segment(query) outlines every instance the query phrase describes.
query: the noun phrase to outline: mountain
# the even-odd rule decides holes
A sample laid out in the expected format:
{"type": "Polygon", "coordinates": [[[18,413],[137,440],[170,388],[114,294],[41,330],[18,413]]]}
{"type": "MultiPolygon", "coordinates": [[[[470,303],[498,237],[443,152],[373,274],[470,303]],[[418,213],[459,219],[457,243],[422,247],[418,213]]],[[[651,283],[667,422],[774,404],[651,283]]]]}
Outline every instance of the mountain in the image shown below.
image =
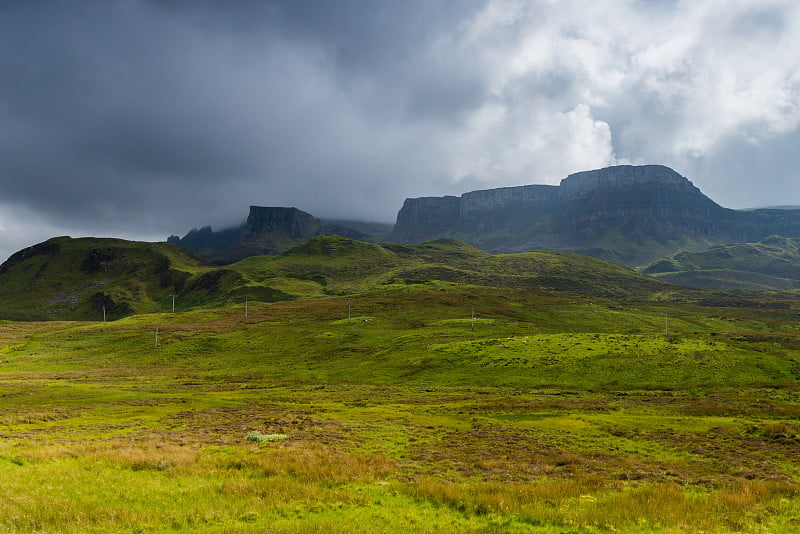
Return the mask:
{"type": "Polygon", "coordinates": [[[752,289],[785,290],[800,289],[800,240],[776,236],[772,236],[755,243],[734,244],[715,246],[703,252],[684,252],[656,262],[646,268],[643,272],[665,281],[690,287],[710,289],[752,289]]]}
{"type": "Polygon", "coordinates": [[[763,209],[740,211],[723,208],[707,197],[686,178],[665,166],[650,165],[646,166],[618,166],[572,174],[561,181],[560,185],[530,185],[469,192],[459,196],[408,198],[398,213],[395,228],[389,239],[404,243],[414,243],[442,237],[458,239],[490,252],[501,252],[541,249],[573,251],[607,259],[630,266],[645,265],[657,259],[683,250],[696,251],[703,250],[714,244],[757,241],[773,234],[800,237],[800,210],[763,209]]]}
{"type": "Polygon", "coordinates": [[[0,266],[0,319],[54,320],[71,319],[102,320],[104,308],[109,320],[135,313],[170,312],[174,300],[178,310],[242,303],[246,299],[268,302],[329,295],[345,295],[376,288],[445,282],[490,287],[560,291],[593,296],[646,298],[673,286],[613,263],[573,253],[545,251],[492,255],[466,244],[451,240],[438,240],[415,245],[366,243],[326,233],[311,239],[276,256],[254,256],[222,268],[201,263],[183,249],[167,243],[145,243],[112,239],[59,237],[19,251],[0,266]]]}
{"type": "Polygon", "coordinates": [[[329,233],[367,242],[371,239],[370,235],[342,224],[324,222],[308,213],[292,207],[270,207],[250,206],[249,214],[245,222],[240,227],[214,232],[210,226],[192,230],[182,238],[175,235],[168,237],[167,242],[189,250],[203,260],[217,264],[228,264],[254,255],[275,255],[314,236],[329,233]]]}

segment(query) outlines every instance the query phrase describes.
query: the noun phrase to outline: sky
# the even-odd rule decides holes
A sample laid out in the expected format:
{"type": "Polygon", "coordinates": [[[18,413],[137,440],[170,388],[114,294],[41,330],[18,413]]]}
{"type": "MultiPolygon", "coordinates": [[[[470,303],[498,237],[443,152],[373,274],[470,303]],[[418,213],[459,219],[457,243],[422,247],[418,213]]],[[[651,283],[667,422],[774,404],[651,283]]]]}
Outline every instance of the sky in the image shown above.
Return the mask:
{"type": "Polygon", "coordinates": [[[21,248],[57,235],[108,236],[155,241],[205,225],[220,229],[242,223],[250,205],[297,207],[320,217],[392,222],[406,197],[458,194],[473,190],[527,184],[556,184],[570,173],[618,164],[661,164],[670,166],[724,207],[741,208],[800,203],[800,3],[793,0],[402,0],[84,0],[0,1],[0,261],[21,248]]]}

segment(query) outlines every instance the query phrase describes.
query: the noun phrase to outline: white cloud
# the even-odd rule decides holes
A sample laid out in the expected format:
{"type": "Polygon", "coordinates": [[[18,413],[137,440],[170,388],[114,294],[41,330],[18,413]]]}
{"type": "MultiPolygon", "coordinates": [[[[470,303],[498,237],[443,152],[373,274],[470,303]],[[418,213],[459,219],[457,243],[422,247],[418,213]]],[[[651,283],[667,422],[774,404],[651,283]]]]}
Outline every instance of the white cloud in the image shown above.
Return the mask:
{"type": "Polygon", "coordinates": [[[619,163],[613,151],[611,132],[608,124],[593,118],[589,107],[581,103],[568,112],[551,112],[546,110],[510,108],[494,103],[478,110],[465,125],[462,132],[451,137],[449,145],[450,171],[453,180],[467,187],[494,187],[532,183],[557,183],[569,173],[619,163]]]}
{"type": "MultiPolygon", "coordinates": [[[[698,164],[701,159],[713,160],[737,142],[752,146],[754,150],[766,150],[773,139],[797,133],[800,119],[800,4],[792,1],[717,0],[659,5],[642,2],[522,2],[493,0],[468,23],[459,38],[449,40],[450,45],[479,65],[490,89],[490,99],[474,111],[457,136],[462,159],[452,167],[456,176],[471,176],[476,183],[499,185],[509,182],[553,181],[567,170],[626,161],[677,165],[684,172],[713,172],[713,167],[698,164]]],[[[744,169],[725,178],[745,185],[748,171],[744,169]]],[[[722,179],[698,175],[696,181],[722,179]]]]}

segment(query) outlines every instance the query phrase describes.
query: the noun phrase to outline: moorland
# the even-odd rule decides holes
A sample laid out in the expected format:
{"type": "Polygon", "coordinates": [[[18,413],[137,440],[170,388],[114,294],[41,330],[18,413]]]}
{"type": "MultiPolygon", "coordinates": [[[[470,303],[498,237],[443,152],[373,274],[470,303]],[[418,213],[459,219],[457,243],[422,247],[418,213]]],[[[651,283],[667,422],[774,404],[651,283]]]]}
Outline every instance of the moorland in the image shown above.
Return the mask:
{"type": "Polygon", "coordinates": [[[0,272],[0,310],[11,319],[0,322],[0,532],[582,532],[797,532],[800,526],[800,297],[794,292],[698,290],[674,286],[601,260],[562,252],[536,252],[492,256],[454,241],[379,246],[323,235],[274,258],[254,257],[222,268],[205,266],[171,246],[60,238],[18,255],[0,272]]]}

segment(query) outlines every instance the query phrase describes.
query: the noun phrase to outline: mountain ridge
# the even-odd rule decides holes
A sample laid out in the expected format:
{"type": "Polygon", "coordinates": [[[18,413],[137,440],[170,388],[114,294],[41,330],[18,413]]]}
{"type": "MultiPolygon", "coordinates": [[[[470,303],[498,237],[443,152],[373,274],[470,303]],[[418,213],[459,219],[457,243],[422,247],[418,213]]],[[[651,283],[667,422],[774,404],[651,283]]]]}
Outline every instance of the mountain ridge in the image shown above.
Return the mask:
{"type": "Polygon", "coordinates": [[[684,250],[703,250],[714,244],[757,241],[773,234],[800,236],[800,210],[764,210],[738,211],[722,207],[702,193],[693,183],[670,168],[660,165],[631,166],[624,165],[570,174],[557,185],[528,185],[468,192],[458,196],[407,198],[399,212],[394,230],[388,239],[409,243],[444,237],[458,239],[490,252],[513,252],[538,248],[579,252],[615,261],[630,266],[646,265],[658,258],[684,250]]]}
{"type": "Polygon", "coordinates": [[[396,223],[391,231],[384,225],[363,225],[346,221],[325,221],[296,208],[251,206],[247,220],[238,227],[215,232],[208,226],[192,230],[183,237],[170,236],[168,242],[186,248],[203,260],[219,265],[229,264],[254,255],[276,255],[314,236],[330,233],[366,242],[389,241],[412,244],[443,238],[459,240],[491,253],[507,253],[538,249],[576,252],[616,262],[629,267],[644,267],[657,260],[681,252],[699,252],[719,244],[755,242],[772,235],[800,238],[800,210],[769,208],[735,210],[722,207],[704,194],[687,178],[663,165],[620,165],[570,174],[557,185],[534,184],[472,191],[456,196],[406,198],[396,217],[396,223]]]}

